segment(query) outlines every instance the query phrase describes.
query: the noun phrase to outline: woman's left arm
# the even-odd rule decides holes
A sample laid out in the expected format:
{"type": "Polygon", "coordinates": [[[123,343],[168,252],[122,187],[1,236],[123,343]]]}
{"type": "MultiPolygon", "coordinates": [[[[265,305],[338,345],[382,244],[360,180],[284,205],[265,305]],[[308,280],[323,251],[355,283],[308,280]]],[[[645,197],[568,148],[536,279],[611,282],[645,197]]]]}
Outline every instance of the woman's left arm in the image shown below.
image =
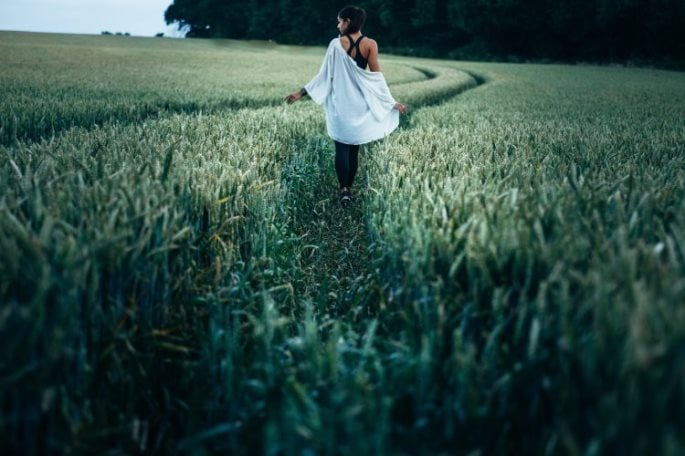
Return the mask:
{"type": "Polygon", "coordinates": [[[300,91],[292,93],[284,98],[285,102],[292,103],[300,99],[307,94],[316,104],[322,104],[330,91],[331,87],[332,71],[332,50],[334,42],[331,41],[325,55],[318,74],[303,87],[300,91]]]}

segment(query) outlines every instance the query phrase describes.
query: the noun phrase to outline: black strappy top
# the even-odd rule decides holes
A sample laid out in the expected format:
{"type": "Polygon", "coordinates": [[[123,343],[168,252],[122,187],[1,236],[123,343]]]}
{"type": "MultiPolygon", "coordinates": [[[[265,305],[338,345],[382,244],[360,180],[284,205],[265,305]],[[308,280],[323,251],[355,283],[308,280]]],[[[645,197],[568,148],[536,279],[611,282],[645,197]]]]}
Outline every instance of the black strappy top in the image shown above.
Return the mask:
{"type": "Polygon", "coordinates": [[[359,37],[356,43],[349,34],[343,35],[348,38],[350,42],[350,46],[347,50],[347,54],[351,56],[355,61],[360,68],[366,69],[368,63],[368,59],[364,58],[359,47],[359,43],[361,42],[364,37],[363,35],[359,37]],[[352,57],[351,53],[354,48],[356,48],[355,56],[352,57]]]}

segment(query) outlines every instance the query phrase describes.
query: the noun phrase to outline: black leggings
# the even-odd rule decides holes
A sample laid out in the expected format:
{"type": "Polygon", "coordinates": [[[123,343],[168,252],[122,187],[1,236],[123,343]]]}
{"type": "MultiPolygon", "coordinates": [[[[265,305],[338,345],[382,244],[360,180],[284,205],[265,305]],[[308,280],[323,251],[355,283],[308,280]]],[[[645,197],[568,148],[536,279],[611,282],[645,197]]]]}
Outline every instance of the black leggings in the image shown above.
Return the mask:
{"type": "Polygon", "coordinates": [[[336,152],[335,161],[335,167],[340,186],[341,188],[345,187],[349,188],[351,187],[358,168],[358,159],[359,145],[351,145],[345,144],[335,141],[335,148],[336,152]]]}

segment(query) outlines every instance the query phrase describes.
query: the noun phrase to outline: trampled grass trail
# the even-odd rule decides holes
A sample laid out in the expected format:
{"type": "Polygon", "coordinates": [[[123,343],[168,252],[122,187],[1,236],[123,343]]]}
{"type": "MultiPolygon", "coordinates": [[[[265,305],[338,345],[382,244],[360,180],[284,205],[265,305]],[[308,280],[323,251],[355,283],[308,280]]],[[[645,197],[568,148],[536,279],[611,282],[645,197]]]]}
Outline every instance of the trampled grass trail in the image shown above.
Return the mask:
{"type": "MultiPolygon", "coordinates": [[[[298,146],[290,162],[284,167],[283,178],[286,190],[283,208],[299,241],[303,276],[297,281],[301,292],[298,299],[309,300],[318,304],[325,304],[326,313],[335,316],[362,311],[369,303],[371,297],[364,283],[368,278],[367,266],[369,262],[368,235],[364,220],[363,205],[367,188],[362,164],[355,183],[355,201],[350,205],[343,208],[338,200],[337,189],[338,185],[333,166],[333,142],[325,136],[313,138],[298,146]]],[[[360,161],[364,161],[364,151],[360,155],[360,161]]]]}
{"type": "MultiPolygon", "coordinates": [[[[298,257],[301,275],[294,278],[296,299],[316,303],[317,313],[328,318],[352,320],[361,315],[367,318],[374,313],[379,303],[379,295],[382,291],[373,262],[374,258],[373,231],[367,224],[365,206],[368,194],[376,190],[369,187],[367,158],[383,141],[374,142],[360,147],[359,168],[353,187],[354,201],[345,207],[338,200],[338,182],[335,174],[333,141],[323,134],[292,144],[292,158],[284,165],[281,181],[284,191],[281,216],[290,225],[299,247],[298,257]]],[[[401,85],[397,91],[412,101],[411,111],[401,120],[400,130],[412,129],[412,116],[422,108],[446,102],[463,91],[484,83],[484,79],[476,75],[464,77],[464,73],[453,70],[418,68],[414,68],[426,76],[426,81],[401,85]],[[414,90],[430,81],[434,84],[436,78],[441,85],[438,91],[414,90]],[[415,93],[423,93],[423,97],[417,97],[415,93]],[[459,79],[450,79],[456,73],[459,79]]]]}

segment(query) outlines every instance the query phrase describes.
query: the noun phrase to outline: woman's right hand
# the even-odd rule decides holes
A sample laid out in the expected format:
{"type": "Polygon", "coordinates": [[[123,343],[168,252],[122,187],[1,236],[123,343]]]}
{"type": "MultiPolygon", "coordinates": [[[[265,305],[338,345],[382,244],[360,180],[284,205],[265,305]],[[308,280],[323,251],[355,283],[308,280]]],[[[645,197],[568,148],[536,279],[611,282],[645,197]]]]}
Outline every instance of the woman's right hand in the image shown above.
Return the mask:
{"type": "Polygon", "coordinates": [[[398,110],[401,114],[406,114],[408,110],[407,106],[401,103],[397,103],[394,105],[394,109],[398,110]]]}

